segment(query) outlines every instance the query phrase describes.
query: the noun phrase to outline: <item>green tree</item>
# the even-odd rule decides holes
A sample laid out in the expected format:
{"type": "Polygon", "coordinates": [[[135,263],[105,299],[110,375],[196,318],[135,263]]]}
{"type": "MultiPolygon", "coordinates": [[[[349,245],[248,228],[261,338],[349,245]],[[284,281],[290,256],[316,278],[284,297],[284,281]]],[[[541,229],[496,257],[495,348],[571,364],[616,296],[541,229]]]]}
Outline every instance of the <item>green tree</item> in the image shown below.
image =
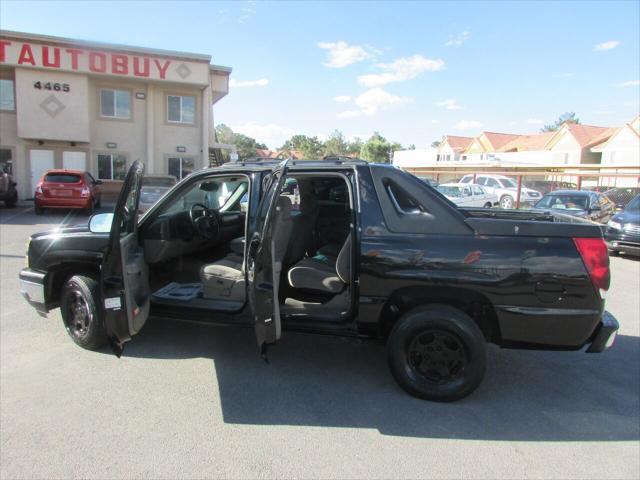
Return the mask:
{"type": "MultiPolygon", "coordinates": [[[[256,156],[257,152],[256,149],[267,149],[266,145],[258,142],[254,139],[243,134],[234,132],[230,127],[224,124],[218,124],[215,128],[217,142],[225,144],[235,145],[237,150],[239,159],[244,159],[256,156]]],[[[222,154],[225,161],[229,160],[229,150],[222,150],[222,154]]]]}
{"type": "Polygon", "coordinates": [[[346,149],[346,153],[351,155],[355,154],[359,156],[363,145],[363,143],[362,139],[358,137],[354,137],[352,140],[347,143],[346,149]]]}
{"type": "Polygon", "coordinates": [[[338,156],[347,154],[347,150],[348,144],[343,134],[339,130],[335,130],[324,143],[322,150],[323,150],[323,155],[328,156],[338,156]]]}
{"type": "Polygon", "coordinates": [[[373,163],[390,163],[392,157],[393,151],[398,150],[402,148],[400,144],[396,142],[390,142],[379,134],[379,132],[374,132],[373,136],[364,143],[361,149],[360,155],[363,159],[373,163]]]}
{"type": "Polygon", "coordinates": [[[292,151],[298,151],[302,155],[303,159],[319,159],[322,155],[323,146],[317,136],[309,137],[305,135],[298,134],[293,136],[283,144],[284,145],[280,148],[281,156],[287,157],[292,155],[292,151]]]}
{"type": "Polygon", "coordinates": [[[441,141],[436,140],[431,143],[431,147],[433,148],[437,148],[441,145],[441,141]]]}
{"type": "Polygon", "coordinates": [[[553,124],[545,125],[541,130],[541,132],[551,132],[556,131],[565,123],[580,124],[580,120],[576,116],[575,112],[566,112],[559,116],[559,117],[553,124]]]}

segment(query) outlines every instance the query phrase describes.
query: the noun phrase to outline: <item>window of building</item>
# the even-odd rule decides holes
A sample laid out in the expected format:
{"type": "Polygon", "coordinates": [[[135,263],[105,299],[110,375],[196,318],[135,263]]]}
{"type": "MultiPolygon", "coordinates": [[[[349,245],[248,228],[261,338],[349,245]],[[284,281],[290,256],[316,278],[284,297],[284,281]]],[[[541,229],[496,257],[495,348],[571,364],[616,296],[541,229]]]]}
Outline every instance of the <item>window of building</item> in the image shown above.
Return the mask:
{"type": "Polygon", "coordinates": [[[10,111],[14,111],[15,109],[14,81],[10,79],[0,79],[0,110],[10,111]]]}
{"type": "Polygon", "coordinates": [[[8,173],[9,175],[13,175],[12,168],[12,150],[5,148],[0,148],[0,174],[4,173],[8,173]]]}
{"type": "Polygon", "coordinates": [[[98,179],[115,180],[124,180],[126,173],[126,156],[121,154],[97,154],[98,172],[98,179]]]}
{"type": "Polygon", "coordinates": [[[169,157],[168,160],[168,174],[176,177],[176,179],[180,180],[184,178],[193,172],[194,168],[194,159],[191,157],[169,157]]]}
{"type": "Polygon", "coordinates": [[[127,119],[131,118],[131,96],[130,92],[126,90],[102,89],[100,92],[100,114],[102,117],[122,119],[127,119]]]}
{"type": "Polygon", "coordinates": [[[190,124],[195,124],[196,101],[195,96],[184,96],[168,95],[167,100],[167,119],[169,122],[190,124]]]}

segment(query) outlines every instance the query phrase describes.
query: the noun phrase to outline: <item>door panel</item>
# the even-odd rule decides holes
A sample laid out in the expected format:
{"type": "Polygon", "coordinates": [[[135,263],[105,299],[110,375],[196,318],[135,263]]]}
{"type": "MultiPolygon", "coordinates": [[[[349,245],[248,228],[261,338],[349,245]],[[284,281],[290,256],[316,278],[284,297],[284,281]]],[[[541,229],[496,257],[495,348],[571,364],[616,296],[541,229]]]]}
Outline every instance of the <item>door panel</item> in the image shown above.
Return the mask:
{"type": "Polygon", "coordinates": [[[31,195],[33,195],[37,185],[45,172],[54,168],[54,150],[30,150],[31,186],[31,195]]]}
{"type": "Polygon", "coordinates": [[[86,152],[74,151],[63,151],[62,156],[62,163],[64,169],[86,171],[86,152]]]}
{"type": "Polygon", "coordinates": [[[252,234],[249,243],[247,259],[248,292],[250,308],[252,312],[257,343],[264,356],[267,345],[277,342],[281,334],[281,324],[279,308],[278,291],[279,273],[278,268],[274,265],[273,246],[271,236],[271,228],[277,202],[284,185],[287,169],[287,161],[283,161],[275,168],[266,187],[258,208],[258,217],[255,230],[252,234]]]}
{"type": "Polygon", "coordinates": [[[117,356],[121,355],[126,342],[139,332],[146,321],[150,308],[150,293],[148,267],[144,258],[144,250],[138,238],[138,206],[144,167],[141,162],[136,161],[129,170],[123,184],[115,209],[108,246],[103,259],[101,273],[102,296],[105,309],[105,328],[112,349],[117,356]]]}

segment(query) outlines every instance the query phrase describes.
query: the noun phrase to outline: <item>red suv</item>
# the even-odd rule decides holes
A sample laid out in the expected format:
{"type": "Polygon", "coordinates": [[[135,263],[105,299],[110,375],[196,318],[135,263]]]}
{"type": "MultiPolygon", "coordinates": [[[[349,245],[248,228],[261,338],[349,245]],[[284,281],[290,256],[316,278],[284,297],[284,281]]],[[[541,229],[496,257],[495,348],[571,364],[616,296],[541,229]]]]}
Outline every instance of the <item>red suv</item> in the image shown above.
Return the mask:
{"type": "Polygon", "coordinates": [[[90,173],[77,170],[48,170],[42,177],[35,190],[35,213],[40,216],[46,208],[83,209],[88,214],[92,214],[95,208],[100,207],[101,201],[101,193],[99,185],[103,184],[101,180],[96,180],[90,173]]]}

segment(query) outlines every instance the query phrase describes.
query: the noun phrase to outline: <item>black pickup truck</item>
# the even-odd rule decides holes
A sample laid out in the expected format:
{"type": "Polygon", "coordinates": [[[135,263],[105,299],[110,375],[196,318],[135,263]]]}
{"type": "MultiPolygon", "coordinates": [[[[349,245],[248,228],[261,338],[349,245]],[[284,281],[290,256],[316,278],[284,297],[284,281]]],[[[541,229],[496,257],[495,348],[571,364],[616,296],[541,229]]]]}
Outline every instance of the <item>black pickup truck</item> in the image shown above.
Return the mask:
{"type": "Polygon", "coordinates": [[[32,235],[28,249],[28,267],[20,272],[22,294],[42,314],[60,306],[64,324],[74,343],[93,350],[108,343],[119,357],[126,342],[139,332],[150,316],[254,327],[260,353],[267,359],[267,347],[277,342],[284,330],[385,340],[391,374],[408,393],[430,400],[449,401],[469,395],[480,383],[485,373],[487,341],[503,347],[600,352],[612,345],[619,324],[604,308],[604,295],[610,284],[609,259],[600,227],[582,220],[533,211],[461,210],[420,179],[393,167],[338,160],[318,162],[237,162],[191,174],[174,187],[138,220],[138,205],[144,165],[136,161],[127,174],[114,214],[93,215],[88,225],[32,235]]]}

